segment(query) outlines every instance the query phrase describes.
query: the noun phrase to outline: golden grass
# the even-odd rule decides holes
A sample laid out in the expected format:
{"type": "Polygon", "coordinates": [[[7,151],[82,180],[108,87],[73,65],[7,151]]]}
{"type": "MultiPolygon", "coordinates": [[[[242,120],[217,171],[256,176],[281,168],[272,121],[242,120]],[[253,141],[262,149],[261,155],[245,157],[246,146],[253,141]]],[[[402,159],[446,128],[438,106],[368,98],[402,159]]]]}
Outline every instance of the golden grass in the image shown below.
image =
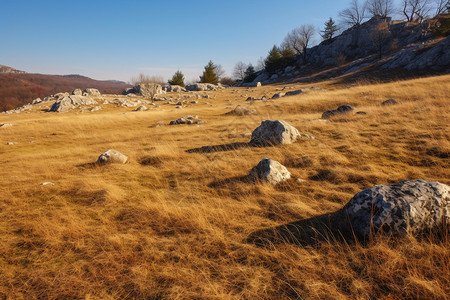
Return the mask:
{"type": "MultiPolygon", "coordinates": [[[[398,240],[387,237],[375,237],[368,244],[323,242],[315,246],[283,244],[264,249],[244,241],[254,231],[338,210],[358,191],[371,186],[418,178],[450,184],[449,157],[450,75],[436,77],[370,85],[357,84],[349,88],[328,82],[315,85],[329,90],[255,103],[245,102],[246,96],[271,96],[283,86],[266,86],[255,89],[239,89],[239,93],[232,93],[233,88],[210,93],[216,99],[205,99],[180,110],[167,103],[143,113],[106,105],[102,111],[90,113],[45,113],[36,111],[15,115],[0,115],[0,123],[15,123],[14,127],[0,128],[0,298],[161,299],[195,299],[380,298],[446,298],[450,291],[449,240],[420,241],[410,237],[398,240]],[[267,148],[242,147],[234,150],[205,153],[190,153],[186,150],[207,146],[249,142],[242,134],[251,132],[263,119],[284,119],[304,133],[315,136],[315,140],[304,139],[294,144],[267,148]],[[291,172],[295,179],[278,187],[240,181],[264,156],[282,162],[291,172]],[[99,155],[111,147],[129,156],[129,163],[123,165],[91,166],[99,155]],[[323,110],[334,109],[341,104],[349,104],[368,114],[340,117],[327,122],[318,121],[323,110]],[[197,114],[206,124],[153,127],[156,122],[173,120],[188,114],[197,114]],[[235,117],[223,115],[238,104],[258,110],[256,115],[235,117]],[[394,97],[400,104],[383,108],[379,103],[394,97]],[[56,185],[39,185],[48,180],[56,185]],[[17,145],[5,145],[12,140],[17,145]]],[[[293,88],[309,87],[297,84],[293,88]]]]}

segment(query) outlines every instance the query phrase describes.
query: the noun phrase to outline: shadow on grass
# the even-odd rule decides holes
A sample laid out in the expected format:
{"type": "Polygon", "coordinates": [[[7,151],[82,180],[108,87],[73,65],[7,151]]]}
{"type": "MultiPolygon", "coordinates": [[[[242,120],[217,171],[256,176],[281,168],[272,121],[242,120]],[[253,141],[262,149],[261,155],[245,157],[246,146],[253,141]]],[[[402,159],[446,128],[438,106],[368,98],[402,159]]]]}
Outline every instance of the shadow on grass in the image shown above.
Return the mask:
{"type": "Polygon", "coordinates": [[[303,246],[314,246],[321,242],[351,242],[356,240],[349,221],[343,210],[339,211],[321,215],[287,224],[272,228],[260,230],[253,233],[246,239],[246,243],[252,243],[261,247],[270,247],[275,244],[288,243],[297,244],[303,246]]]}
{"type": "Polygon", "coordinates": [[[253,179],[249,176],[251,175],[244,175],[246,176],[241,176],[229,178],[222,180],[218,181],[214,181],[208,184],[208,187],[214,188],[227,186],[227,185],[239,182],[243,182],[247,183],[253,181],[253,179]]]}
{"type": "Polygon", "coordinates": [[[186,150],[186,152],[191,153],[210,153],[227,151],[231,151],[236,150],[242,148],[251,147],[255,147],[255,145],[250,143],[246,143],[240,142],[242,143],[232,143],[219,145],[207,146],[203,146],[199,148],[195,148],[186,150]]]}

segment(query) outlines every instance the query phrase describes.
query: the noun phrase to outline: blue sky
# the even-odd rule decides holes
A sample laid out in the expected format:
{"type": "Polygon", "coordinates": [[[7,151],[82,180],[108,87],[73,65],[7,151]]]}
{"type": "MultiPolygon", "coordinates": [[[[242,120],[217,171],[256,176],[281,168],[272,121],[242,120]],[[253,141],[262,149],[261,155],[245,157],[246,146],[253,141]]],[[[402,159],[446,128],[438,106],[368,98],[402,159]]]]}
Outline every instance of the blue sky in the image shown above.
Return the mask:
{"type": "MultiPolygon", "coordinates": [[[[338,11],[347,7],[349,1],[324,0],[320,1],[287,0],[229,1],[172,1],[168,2],[132,0],[124,1],[95,1],[46,1],[0,0],[0,63],[28,72],[50,74],[81,74],[97,79],[114,79],[126,81],[140,73],[170,77],[179,68],[189,80],[196,80],[209,60],[222,65],[230,76],[237,60],[255,64],[260,56],[265,57],[272,46],[281,42],[287,32],[303,24],[312,24],[319,30],[330,16],[337,20],[338,11]]],[[[321,41],[318,33],[314,40],[321,41]]]]}

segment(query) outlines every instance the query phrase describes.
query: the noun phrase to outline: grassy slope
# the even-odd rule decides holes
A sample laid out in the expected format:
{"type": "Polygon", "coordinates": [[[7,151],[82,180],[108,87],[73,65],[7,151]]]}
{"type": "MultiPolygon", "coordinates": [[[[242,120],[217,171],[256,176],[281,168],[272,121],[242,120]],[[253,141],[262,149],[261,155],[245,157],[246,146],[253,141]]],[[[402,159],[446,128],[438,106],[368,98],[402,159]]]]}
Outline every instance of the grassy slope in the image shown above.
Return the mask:
{"type": "Polygon", "coordinates": [[[323,243],[316,247],[280,244],[269,250],[242,242],[254,231],[337,210],[357,192],[370,186],[418,178],[450,184],[449,157],[450,75],[430,78],[371,85],[355,85],[350,88],[324,83],[318,85],[332,90],[283,98],[275,101],[248,103],[243,96],[270,96],[283,86],[269,86],[232,93],[232,89],[208,93],[218,96],[180,110],[166,104],[147,112],[130,113],[131,108],[114,108],[110,105],[95,113],[68,113],[62,114],[35,112],[16,115],[0,115],[0,123],[9,122],[17,126],[0,129],[0,179],[0,296],[36,298],[219,298],[282,298],[407,297],[444,298],[449,292],[449,241],[421,242],[409,237],[399,240],[376,238],[368,245],[323,243]],[[315,140],[303,139],[295,144],[268,148],[247,148],[211,153],[187,153],[189,148],[249,141],[240,134],[253,131],[263,119],[284,119],[304,133],[316,136],[315,140]],[[248,183],[233,179],[247,174],[265,156],[285,164],[294,177],[292,181],[275,188],[264,184],[248,183]],[[88,164],[109,148],[113,148],[131,157],[129,164],[93,167],[88,164]],[[322,112],[347,103],[368,114],[335,119],[331,122],[317,121],[322,112]],[[197,114],[206,124],[152,127],[158,121],[169,121],[188,114],[197,114]],[[257,109],[258,115],[241,117],[223,115],[238,104],[257,109]],[[378,104],[389,98],[395,98],[401,104],[384,108],[378,104]],[[45,181],[55,182],[55,186],[40,186],[45,181]],[[19,143],[8,147],[9,140],[19,143]],[[301,184],[295,178],[306,179],[301,184]]]}

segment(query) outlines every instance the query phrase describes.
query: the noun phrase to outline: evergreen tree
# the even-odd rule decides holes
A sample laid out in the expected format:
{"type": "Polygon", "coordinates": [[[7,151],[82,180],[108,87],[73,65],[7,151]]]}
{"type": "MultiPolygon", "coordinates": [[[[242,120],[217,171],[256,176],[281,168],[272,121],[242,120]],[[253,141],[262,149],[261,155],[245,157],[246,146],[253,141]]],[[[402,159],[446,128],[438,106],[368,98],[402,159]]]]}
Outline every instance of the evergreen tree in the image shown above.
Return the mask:
{"type": "Polygon", "coordinates": [[[184,77],[183,73],[179,70],[177,70],[173,76],[171,80],[170,80],[167,82],[171,85],[178,85],[184,87],[185,87],[184,78],[184,77]]]}
{"type": "Polygon", "coordinates": [[[204,75],[200,76],[200,82],[202,83],[206,83],[217,84],[218,82],[218,77],[216,73],[215,72],[216,67],[211,60],[210,60],[206,66],[204,68],[203,74],[204,75]]]}
{"type": "Polygon", "coordinates": [[[334,34],[338,29],[338,28],[333,19],[330,16],[330,18],[325,24],[324,23],[325,27],[321,34],[323,40],[328,40],[332,38],[334,34]]]}
{"type": "Polygon", "coordinates": [[[256,74],[255,69],[251,63],[250,63],[244,73],[245,77],[244,81],[246,82],[250,82],[254,80],[256,78],[256,74]]]}
{"type": "Polygon", "coordinates": [[[275,44],[272,49],[269,51],[268,55],[265,60],[265,66],[266,70],[270,73],[273,73],[277,68],[279,62],[282,57],[280,51],[280,50],[275,44]]]}
{"type": "Polygon", "coordinates": [[[280,48],[280,53],[283,59],[284,58],[289,58],[293,57],[296,53],[289,45],[285,44],[280,48]]]}

